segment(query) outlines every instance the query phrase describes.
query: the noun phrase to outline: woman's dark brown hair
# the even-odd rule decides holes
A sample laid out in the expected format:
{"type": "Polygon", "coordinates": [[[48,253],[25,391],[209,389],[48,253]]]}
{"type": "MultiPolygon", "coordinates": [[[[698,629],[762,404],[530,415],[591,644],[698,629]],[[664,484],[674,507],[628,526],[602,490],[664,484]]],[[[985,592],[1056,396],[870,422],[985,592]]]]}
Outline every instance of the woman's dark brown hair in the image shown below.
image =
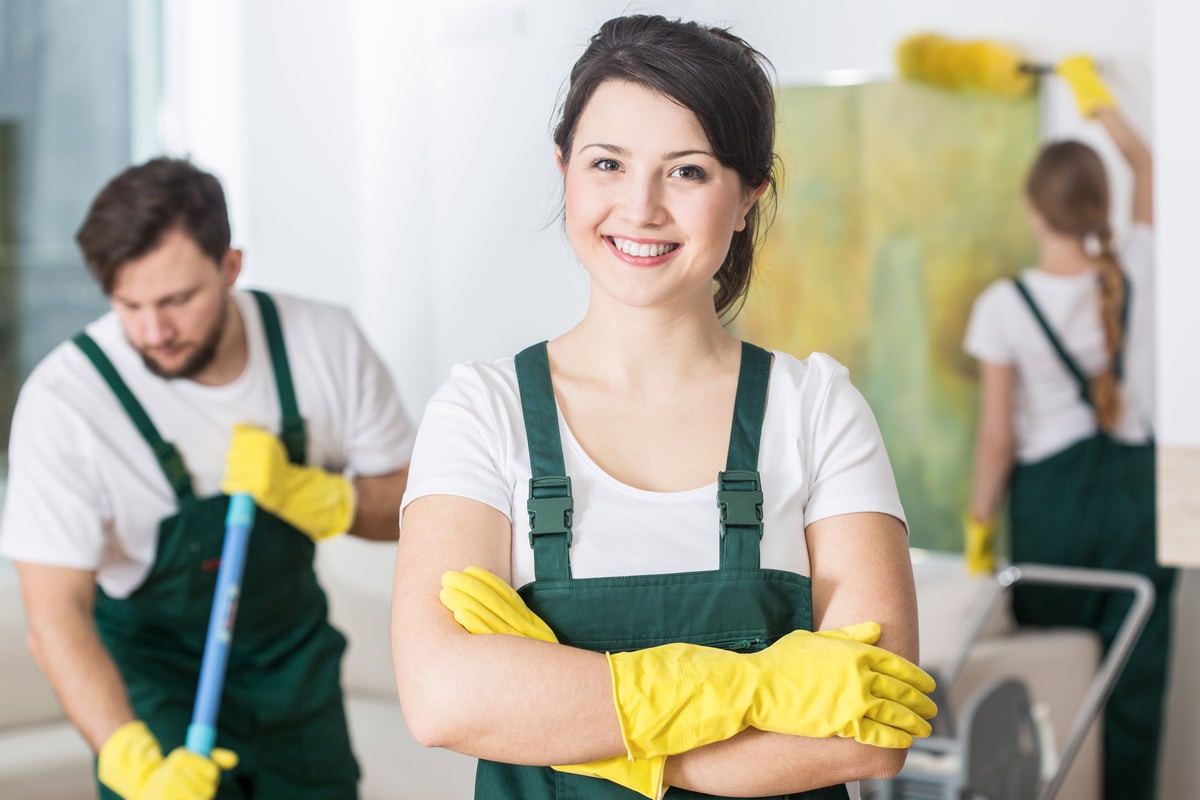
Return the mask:
{"type": "Polygon", "coordinates": [[[1124,336],[1122,315],[1125,302],[1125,278],[1113,246],[1113,236],[1109,219],[1109,193],[1107,177],[1102,161],[1092,148],[1078,141],[1061,141],[1045,146],[1030,171],[1026,184],[1026,193],[1034,208],[1052,230],[1062,235],[1073,236],[1086,244],[1091,238],[1098,246],[1100,301],[1099,311],[1109,358],[1107,367],[1092,378],[1089,393],[1101,430],[1111,431],[1119,422],[1122,406],[1115,366],[1124,336]]]}
{"type": "Polygon", "coordinates": [[[775,187],[775,100],[766,57],[727,30],[657,16],[635,15],[612,19],[602,25],[572,70],[553,138],[565,161],[569,159],[577,122],[595,90],[606,81],[627,81],[664,95],[695,114],[718,161],[738,173],[747,189],[767,185],[769,189],[747,215],[745,230],[734,233],[728,254],[716,276],[714,301],[718,314],[724,314],[744,299],[750,283],[756,246],[769,226],[775,187]]]}

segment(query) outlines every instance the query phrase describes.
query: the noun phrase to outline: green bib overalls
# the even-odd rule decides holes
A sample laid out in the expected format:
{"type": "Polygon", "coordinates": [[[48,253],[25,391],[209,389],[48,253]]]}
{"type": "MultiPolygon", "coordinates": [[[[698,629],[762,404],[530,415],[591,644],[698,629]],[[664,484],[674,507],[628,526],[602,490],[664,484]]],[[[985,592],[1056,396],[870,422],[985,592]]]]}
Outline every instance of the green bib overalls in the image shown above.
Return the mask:
{"type": "MultiPolygon", "coordinates": [[[[351,749],[339,680],[340,662],[346,639],[328,623],[326,598],[313,569],[315,545],[305,534],[260,507],[250,538],[218,719],[216,745],[238,753],[239,766],[222,777],[217,798],[247,800],[330,800],[357,797],[358,766],[351,749]]],[[[150,419],[97,344],[82,332],[74,340],[103,376],[154,453],[177,498],[179,512],[160,523],[155,561],[144,581],[128,598],[116,599],[97,589],[95,617],[100,636],[123,676],[136,717],[145,721],[166,752],[184,744],[191,717],[222,546],[228,495],[195,498],[189,474],[176,447],[163,440],[150,419]]],[[[264,323],[282,410],[282,437],[292,463],[304,464],[306,444],[305,425],[298,411],[277,313],[269,296],[254,292],[264,323]]],[[[100,785],[100,798],[117,800],[115,793],[100,785]]]]}
{"type": "MultiPolygon", "coordinates": [[[[726,470],[719,477],[712,534],[720,536],[720,569],[711,571],[584,579],[572,579],[569,558],[573,509],[570,482],[565,470],[545,342],[517,354],[516,368],[530,452],[532,474],[528,506],[536,579],[518,590],[527,605],[553,629],[561,643],[598,652],[632,651],[677,641],[741,651],[758,651],[795,629],[812,630],[811,583],[807,576],[759,567],[759,543],[763,532],[761,483],[756,468],[770,366],[770,353],[744,342],[726,470]]],[[[475,796],[480,800],[636,800],[640,795],[608,781],[541,768],[479,761],[475,796]]],[[[840,785],[789,797],[810,800],[845,800],[847,789],[840,785]]],[[[665,796],[670,800],[711,796],[673,788],[665,796]]]]}
{"type": "MultiPolygon", "coordinates": [[[[1037,463],[1016,465],[1012,476],[1009,501],[1013,561],[1129,571],[1145,574],[1155,584],[1155,605],[1104,708],[1104,799],[1155,798],[1169,653],[1171,594],[1176,572],[1156,563],[1155,444],[1132,445],[1116,441],[1101,431],[1037,463]]],[[[1013,596],[1014,617],[1022,624],[1082,626],[1096,630],[1107,653],[1133,599],[1126,593],[1015,585],[1013,596]]],[[[1020,280],[1015,284],[1062,362],[1078,383],[1081,397],[1090,404],[1088,380],[1060,342],[1020,280]]],[[[1120,359],[1114,366],[1120,376],[1120,359]]]]}

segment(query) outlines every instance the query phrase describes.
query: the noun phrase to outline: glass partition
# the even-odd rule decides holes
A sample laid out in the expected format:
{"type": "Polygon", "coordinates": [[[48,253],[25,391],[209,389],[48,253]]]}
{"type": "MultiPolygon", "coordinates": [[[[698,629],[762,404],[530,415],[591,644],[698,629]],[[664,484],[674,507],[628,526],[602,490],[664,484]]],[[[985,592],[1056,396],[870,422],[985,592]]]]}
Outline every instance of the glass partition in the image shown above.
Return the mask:
{"type": "MultiPolygon", "coordinates": [[[[158,147],[154,137],[159,73],[159,0],[134,0],[94,3],[83,0],[0,0],[0,506],[3,502],[11,415],[20,385],[44,354],[107,308],[106,301],[88,276],[74,243],[74,235],[93,196],[114,173],[158,147]]],[[[0,563],[0,581],[10,571],[0,563]]]]}

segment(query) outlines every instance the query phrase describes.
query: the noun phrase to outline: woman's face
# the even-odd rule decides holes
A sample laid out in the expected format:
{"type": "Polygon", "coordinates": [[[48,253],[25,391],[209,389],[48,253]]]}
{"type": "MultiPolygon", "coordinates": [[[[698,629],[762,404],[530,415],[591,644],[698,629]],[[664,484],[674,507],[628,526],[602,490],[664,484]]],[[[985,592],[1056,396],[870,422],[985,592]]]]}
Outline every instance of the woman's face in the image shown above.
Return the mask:
{"type": "Polygon", "coordinates": [[[621,304],[637,307],[679,306],[693,303],[712,311],[712,279],[726,257],[733,233],[745,229],[745,217],[762,190],[746,189],[738,173],[718,162],[695,115],[665,96],[635,84],[613,80],[598,86],[576,123],[571,154],[558,153],[559,167],[564,176],[566,230],[574,251],[591,276],[594,301],[597,291],[621,304]]]}

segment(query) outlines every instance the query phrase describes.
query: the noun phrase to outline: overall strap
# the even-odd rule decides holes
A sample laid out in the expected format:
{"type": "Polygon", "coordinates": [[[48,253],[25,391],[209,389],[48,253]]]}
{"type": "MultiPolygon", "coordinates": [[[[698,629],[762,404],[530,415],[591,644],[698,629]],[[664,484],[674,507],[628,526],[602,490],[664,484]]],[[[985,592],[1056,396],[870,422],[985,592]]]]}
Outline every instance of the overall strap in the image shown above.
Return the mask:
{"type": "Polygon", "coordinates": [[[258,305],[269,349],[281,410],[281,425],[280,438],[284,445],[291,463],[302,466],[306,460],[306,433],[303,419],[299,413],[281,326],[275,304],[268,294],[259,290],[249,290],[258,305]]]}
{"type": "Polygon", "coordinates": [[[569,556],[573,507],[570,478],[566,475],[559,431],[557,408],[553,393],[547,350],[547,342],[543,341],[520,352],[514,359],[530,456],[531,474],[529,496],[527,506],[530,525],[530,543],[534,553],[535,580],[567,580],[571,578],[569,556]]]}
{"type": "MultiPolygon", "coordinates": [[[[1065,368],[1071,373],[1078,385],[1080,397],[1090,407],[1094,406],[1090,395],[1090,382],[1076,362],[1068,353],[1033,299],[1031,294],[1020,278],[1013,278],[1014,285],[1036,319],[1065,368]]],[[[1115,356],[1113,368],[1117,379],[1122,380],[1124,347],[1123,342],[1115,356]]],[[[1127,328],[1129,301],[1129,283],[1126,277],[1124,299],[1122,310],[1122,330],[1127,328]]]]}
{"type": "Polygon", "coordinates": [[[94,340],[84,332],[80,332],[71,340],[91,362],[114,393],[127,414],[151,449],[177,499],[181,505],[194,499],[191,477],[180,454],[174,445],[164,440],[143,408],[121,377],[111,362],[94,340]]]}
{"type": "Polygon", "coordinates": [[[1122,273],[1124,288],[1121,316],[1122,341],[1114,358],[1114,364],[1113,368],[1116,379],[1119,381],[1123,380],[1124,350],[1125,333],[1128,331],[1128,319],[1130,302],[1131,286],[1128,276],[1123,272],[1122,273]]]}
{"type": "Polygon", "coordinates": [[[767,395],[771,361],[770,352],[744,341],[726,467],[718,476],[717,504],[720,511],[720,569],[758,569],[760,565],[759,547],[763,532],[763,496],[761,479],[757,469],[759,448],[767,395]]]}

